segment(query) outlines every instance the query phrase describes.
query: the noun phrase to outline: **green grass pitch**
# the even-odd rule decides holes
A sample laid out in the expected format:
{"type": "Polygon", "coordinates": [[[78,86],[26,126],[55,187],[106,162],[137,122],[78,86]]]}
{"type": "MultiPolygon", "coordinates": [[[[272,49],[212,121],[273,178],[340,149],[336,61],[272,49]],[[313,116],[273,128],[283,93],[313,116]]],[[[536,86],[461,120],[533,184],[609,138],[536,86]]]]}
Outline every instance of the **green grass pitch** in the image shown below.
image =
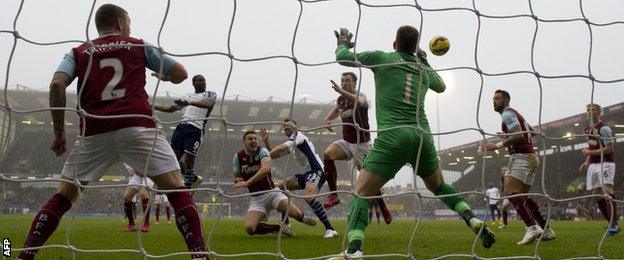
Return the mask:
{"type": "MultiPolygon", "coordinates": [[[[540,259],[558,259],[583,256],[596,256],[598,243],[606,227],[606,221],[573,222],[569,221],[554,221],[551,225],[558,236],[555,240],[542,242],[539,247],[540,259]]],[[[412,252],[417,259],[435,258],[447,254],[469,253],[471,248],[474,235],[461,221],[427,221],[421,223],[413,245],[412,252]]],[[[82,249],[138,249],[137,233],[122,233],[125,224],[120,217],[78,217],[71,227],[70,240],[73,246],[82,249]]],[[[258,251],[265,252],[277,252],[277,236],[273,234],[250,236],[245,233],[243,219],[221,219],[209,247],[220,254],[234,254],[258,251]]],[[[345,220],[334,220],[334,224],[341,236],[333,239],[322,239],[323,231],[322,224],[310,228],[292,220],[292,227],[298,236],[283,239],[282,248],[284,255],[289,258],[306,258],[337,253],[341,251],[341,242],[345,227],[345,220]]],[[[394,221],[391,225],[379,224],[374,221],[367,229],[367,236],[364,247],[366,254],[395,253],[406,254],[415,221],[394,221]]],[[[497,241],[493,248],[486,250],[479,245],[476,252],[479,256],[486,257],[524,255],[529,256],[533,255],[535,243],[529,246],[517,246],[516,242],[521,239],[524,233],[522,222],[515,221],[506,229],[493,228],[497,236],[497,241]]],[[[174,224],[161,223],[157,225],[152,223],[150,233],[143,233],[142,244],[148,254],[161,255],[187,250],[174,224]]],[[[20,216],[2,215],[0,219],[0,238],[10,237],[13,248],[21,247],[33,216],[20,216]]],[[[607,238],[602,255],[607,258],[618,259],[624,258],[624,232],[607,238]]],[[[143,259],[138,253],[77,253],[77,259],[143,259]]],[[[39,259],[72,259],[68,249],[54,248],[42,250],[38,255],[39,259]]],[[[46,244],[64,244],[69,218],[65,217],[57,231],[46,244]]],[[[203,219],[204,231],[207,237],[216,219],[203,219]]],[[[276,259],[269,256],[233,257],[237,259],[276,259]]],[[[176,256],[167,259],[188,259],[188,257],[176,256]]],[[[13,251],[12,257],[17,256],[17,252],[13,251]]]]}

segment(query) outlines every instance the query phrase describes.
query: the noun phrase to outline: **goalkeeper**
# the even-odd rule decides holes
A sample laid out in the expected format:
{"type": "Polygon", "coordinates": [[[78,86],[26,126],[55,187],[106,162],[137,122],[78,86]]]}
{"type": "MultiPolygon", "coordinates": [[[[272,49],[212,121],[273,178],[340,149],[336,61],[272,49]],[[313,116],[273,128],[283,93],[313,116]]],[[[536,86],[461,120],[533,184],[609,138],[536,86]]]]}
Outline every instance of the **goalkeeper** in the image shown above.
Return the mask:
{"type": "Polygon", "coordinates": [[[215,104],[217,96],[215,92],[211,91],[206,91],[206,82],[203,75],[196,75],[191,79],[196,92],[187,94],[184,98],[175,100],[173,105],[165,106],[154,105],[154,109],[160,111],[170,113],[181,110],[186,107],[183,117],[183,121],[177,125],[171,139],[171,146],[176,155],[181,167],[181,171],[184,178],[184,183],[187,189],[198,187],[204,179],[194,173],[194,163],[198,152],[202,145],[203,135],[207,121],[202,118],[208,118],[215,104]]]}
{"type": "MultiPolygon", "coordinates": [[[[356,182],[355,191],[359,196],[375,196],[383,185],[393,178],[399,169],[407,163],[417,167],[416,172],[423,180],[428,190],[438,196],[447,195],[441,199],[448,207],[458,213],[470,228],[477,233],[483,228],[480,237],[485,248],[490,248],[495,241],[494,235],[484,222],[476,217],[464,199],[458,195],[450,195],[458,192],[453,186],[444,182],[433,140],[424,109],[425,95],[429,88],[438,93],[445,91],[445,84],[437,73],[431,69],[426,60],[426,54],[417,47],[419,35],[417,29],[411,26],[401,26],[397,31],[393,45],[395,52],[372,51],[353,53],[348,50],[355,45],[351,42],[352,34],[345,29],[335,33],[339,41],[335,54],[339,64],[357,68],[356,60],[366,66],[390,64],[371,68],[375,79],[375,93],[376,117],[379,130],[399,126],[410,126],[381,131],[374,142],[373,148],[365,159],[362,170],[356,182]],[[423,131],[418,131],[416,127],[421,127],[423,131]],[[410,63],[408,64],[396,64],[392,63],[410,63]]],[[[369,223],[369,203],[365,198],[355,197],[349,203],[347,212],[348,224],[348,240],[349,244],[346,254],[352,257],[363,255],[362,248],[365,229],[369,223]]]]}

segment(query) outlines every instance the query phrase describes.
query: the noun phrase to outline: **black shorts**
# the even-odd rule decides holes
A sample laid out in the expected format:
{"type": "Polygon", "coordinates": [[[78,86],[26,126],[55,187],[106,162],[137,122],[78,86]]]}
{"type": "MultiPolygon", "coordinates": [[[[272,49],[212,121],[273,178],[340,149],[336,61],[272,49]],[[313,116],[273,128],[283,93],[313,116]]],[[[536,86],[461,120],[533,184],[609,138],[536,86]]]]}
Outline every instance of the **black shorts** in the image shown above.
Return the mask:
{"type": "Polygon", "coordinates": [[[319,188],[319,191],[325,182],[325,178],[322,170],[309,170],[304,173],[298,174],[294,176],[297,180],[301,189],[305,189],[306,185],[306,183],[311,183],[317,186],[318,190],[319,188]]]}
{"type": "Polygon", "coordinates": [[[172,136],[171,142],[171,146],[174,151],[178,154],[182,152],[188,153],[194,156],[196,156],[198,152],[201,147],[203,139],[203,130],[189,124],[178,124],[172,136]]]}

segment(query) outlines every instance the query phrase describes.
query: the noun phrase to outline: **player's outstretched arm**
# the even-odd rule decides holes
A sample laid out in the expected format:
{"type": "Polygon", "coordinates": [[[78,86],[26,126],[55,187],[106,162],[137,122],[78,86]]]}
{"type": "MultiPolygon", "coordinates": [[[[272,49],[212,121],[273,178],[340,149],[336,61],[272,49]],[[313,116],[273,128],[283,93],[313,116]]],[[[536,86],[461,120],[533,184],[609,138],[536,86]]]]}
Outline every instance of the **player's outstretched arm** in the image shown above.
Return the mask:
{"type": "Polygon", "coordinates": [[[180,63],[176,62],[170,69],[168,74],[161,74],[157,72],[153,72],[151,75],[161,80],[162,81],[167,81],[176,84],[178,84],[184,81],[188,76],[187,72],[184,66],[180,63]]]}
{"type": "Polygon", "coordinates": [[[334,81],[330,80],[333,90],[342,95],[348,99],[350,101],[356,103],[358,107],[362,107],[367,104],[366,103],[366,99],[361,96],[359,98],[354,94],[344,90],[334,81]]]}
{"type": "Polygon", "coordinates": [[[159,105],[154,105],[154,109],[158,111],[169,113],[171,113],[179,110],[176,106],[172,105],[165,106],[159,105]]]}
{"type": "Polygon", "coordinates": [[[71,83],[72,79],[66,73],[60,72],[56,72],[53,76],[50,86],[49,97],[49,104],[52,109],[51,112],[53,123],[54,134],[50,149],[58,156],[60,156],[66,152],[65,125],[65,109],[53,109],[56,108],[65,108],[66,104],[66,89],[71,83]]]}
{"type": "Polygon", "coordinates": [[[490,142],[486,142],[485,147],[488,151],[492,151],[502,147],[507,147],[515,144],[521,141],[523,137],[523,135],[518,132],[522,132],[521,125],[517,124],[510,128],[510,135],[505,139],[501,142],[496,143],[490,142]]]}
{"type": "Polygon", "coordinates": [[[431,70],[430,72],[431,72],[429,76],[429,88],[437,93],[441,93],[445,91],[446,87],[446,86],[443,80],[436,71],[431,70]]]}
{"type": "Polygon", "coordinates": [[[281,157],[283,153],[285,153],[289,149],[288,145],[284,144],[280,144],[270,151],[270,155],[271,159],[275,159],[281,157]]]}
{"type": "Polygon", "coordinates": [[[427,60],[427,56],[425,52],[419,48],[417,52],[417,56],[424,66],[428,73],[427,73],[429,80],[429,88],[437,93],[441,93],[445,91],[446,87],[446,86],[443,80],[440,76],[436,71],[432,69],[427,60]]]}
{"type": "Polygon", "coordinates": [[[169,73],[170,81],[175,84],[178,84],[182,82],[187,78],[188,78],[188,74],[184,66],[180,63],[176,62],[172,67],[169,73]]]}
{"type": "Polygon", "coordinates": [[[188,103],[190,105],[205,109],[213,107],[215,104],[216,103],[214,99],[210,98],[207,98],[202,100],[196,101],[192,101],[188,103]]]}
{"type": "Polygon", "coordinates": [[[272,150],[269,140],[269,134],[267,129],[265,128],[261,128],[260,130],[260,134],[265,147],[267,149],[270,151],[272,150]]]}
{"type": "Polygon", "coordinates": [[[365,52],[357,53],[350,52],[348,48],[343,45],[339,45],[335,51],[336,57],[336,61],[341,65],[351,67],[359,67],[355,62],[356,60],[364,65],[373,65],[382,64],[385,56],[385,52],[381,51],[369,51],[365,52]]]}
{"type": "Polygon", "coordinates": [[[374,65],[383,63],[385,55],[384,51],[373,51],[357,53],[353,53],[348,50],[356,44],[350,41],[353,36],[347,29],[341,28],[339,34],[336,30],[334,33],[337,38],[337,48],[335,52],[336,56],[336,60],[340,64],[344,66],[353,67],[359,67],[355,64],[356,58],[358,62],[364,65],[374,65]]]}

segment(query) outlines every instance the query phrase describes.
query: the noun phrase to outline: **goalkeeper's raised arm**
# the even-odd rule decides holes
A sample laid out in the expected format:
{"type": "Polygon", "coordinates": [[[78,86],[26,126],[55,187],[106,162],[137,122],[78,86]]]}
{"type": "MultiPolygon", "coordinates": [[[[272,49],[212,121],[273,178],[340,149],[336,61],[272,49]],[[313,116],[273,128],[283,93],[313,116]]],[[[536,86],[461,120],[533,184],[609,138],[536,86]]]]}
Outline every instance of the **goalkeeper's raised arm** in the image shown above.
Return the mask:
{"type": "MultiPolygon", "coordinates": [[[[359,67],[356,61],[365,66],[397,63],[398,62],[413,62],[418,64],[409,65],[415,70],[415,73],[420,74],[428,88],[438,93],[444,92],[446,87],[444,82],[437,72],[431,68],[426,58],[426,53],[417,47],[417,42],[409,42],[419,36],[406,38],[411,35],[399,34],[398,32],[393,45],[395,52],[386,52],[378,50],[374,51],[352,52],[349,50],[356,45],[352,40],[353,35],[346,28],[341,28],[339,34],[336,30],[334,33],[337,39],[337,47],[335,52],[336,60],[340,65],[352,67],[359,67]],[[414,57],[413,59],[397,59],[395,53],[402,53],[410,55],[414,57]],[[404,44],[412,47],[403,47],[400,43],[408,42],[411,44],[404,44]]],[[[387,66],[376,67],[370,68],[374,73],[387,66]]]]}

